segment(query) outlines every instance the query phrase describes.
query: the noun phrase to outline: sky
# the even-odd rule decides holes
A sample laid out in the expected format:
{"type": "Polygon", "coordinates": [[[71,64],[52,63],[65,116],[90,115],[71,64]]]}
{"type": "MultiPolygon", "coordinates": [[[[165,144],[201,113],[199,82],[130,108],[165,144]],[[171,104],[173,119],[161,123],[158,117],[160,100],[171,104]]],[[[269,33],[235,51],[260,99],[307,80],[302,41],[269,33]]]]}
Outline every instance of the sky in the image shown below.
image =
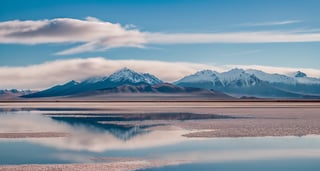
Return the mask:
{"type": "Polygon", "coordinates": [[[65,82],[71,79],[81,80],[85,77],[107,75],[123,67],[130,67],[140,72],[149,72],[166,81],[172,81],[202,69],[211,69],[219,71],[224,71],[234,67],[259,69],[272,73],[276,72],[286,74],[299,70],[303,71],[313,77],[320,77],[320,60],[319,56],[320,42],[320,1],[316,0],[223,0],[174,0],[108,0],[40,0],[2,0],[0,9],[0,88],[39,89],[47,87],[51,85],[65,82]]]}

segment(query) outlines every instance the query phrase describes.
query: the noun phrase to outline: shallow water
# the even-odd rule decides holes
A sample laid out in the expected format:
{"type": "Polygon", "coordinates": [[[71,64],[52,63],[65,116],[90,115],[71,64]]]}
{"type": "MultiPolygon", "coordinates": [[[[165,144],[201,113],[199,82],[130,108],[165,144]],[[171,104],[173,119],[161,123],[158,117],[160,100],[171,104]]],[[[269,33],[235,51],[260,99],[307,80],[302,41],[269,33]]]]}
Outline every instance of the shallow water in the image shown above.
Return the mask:
{"type": "Polygon", "coordinates": [[[95,111],[57,110],[39,110],[3,111],[0,115],[0,132],[65,132],[71,135],[67,137],[25,138],[0,138],[0,165],[15,164],[46,164],[110,162],[120,160],[160,160],[177,161],[178,165],[147,169],[148,170],[316,170],[320,170],[320,136],[284,137],[227,138],[189,138],[182,136],[192,131],[179,128],[160,129],[163,125],[138,125],[129,124],[101,123],[105,121],[119,121],[160,120],[176,119],[180,120],[201,119],[220,119],[219,115],[214,116],[170,113],[155,115],[137,114],[128,116],[109,113],[94,115],[95,111]]]}

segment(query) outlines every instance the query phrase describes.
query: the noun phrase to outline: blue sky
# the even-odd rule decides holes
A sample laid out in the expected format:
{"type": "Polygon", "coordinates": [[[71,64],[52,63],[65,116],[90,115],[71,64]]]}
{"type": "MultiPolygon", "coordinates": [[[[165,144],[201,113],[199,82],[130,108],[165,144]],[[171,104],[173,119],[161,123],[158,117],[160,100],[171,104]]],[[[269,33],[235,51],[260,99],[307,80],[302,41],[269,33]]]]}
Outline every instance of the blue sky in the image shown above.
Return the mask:
{"type": "MultiPolygon", "coordinates": [[[[116,0],[112,1],[104,0],[40,0],[2,0],[0,7],[0,31],[6,29],[9,21],[11,25],[16,20],[22,23],[27,20],[34,22],[28,28],[39,22],[46,20],[45,27],[49,27],[58,19],[65,18],[69,21],[60,22],[59,28],[65,28],[64,23],[74,23],[87,22],[90,18],[104,24],[109,23],[122,25],[119,29],[133,38],[119,45],[118,41],[123,42],[122,38],[117,39],[115,44],[110,42],[109,37],[102,34],[103,40],[85,37],[78,41],[76,36],[56,41],[57,34],[49,36],[45,35],[34,42],[33,36],[15,37],[8,39],[0,36],[0,67],[28,66],[58,60],[69,60],[80,58],[102,57],[111,60],[151,60],[170,62],[184,62],[214,65],[253,65],[278,67],[319,69],[320,60],[319,56],[320,40],[320,1],[316,0],[225,0],[135,0],[116,0]],[[74,48],[83,46],[91,50],[74,52],[74,48]],[[278,38],[284,35],[289,37],[278,38]],[[235,39],[231,39],[234,33],[235,39]],[[249,33],[248,40],[245,39],[249,33]],[[203,40],[208,37],[208,41],[203,40]],[[256,33],[258,38],[254,37],[256,33]]],[[[32,35],[51,34],[52,29],[44,33],[34,33],[32,35]]],[[[13,34],[21,36],[21,29],[13,34]]],[[[74,28],[74,24],[66,27],[74,28]]],[[[109,30],[103,26],[103,29],[109,30]]],[[[71,30],[76,32],[80,30],[71,30]]]]}

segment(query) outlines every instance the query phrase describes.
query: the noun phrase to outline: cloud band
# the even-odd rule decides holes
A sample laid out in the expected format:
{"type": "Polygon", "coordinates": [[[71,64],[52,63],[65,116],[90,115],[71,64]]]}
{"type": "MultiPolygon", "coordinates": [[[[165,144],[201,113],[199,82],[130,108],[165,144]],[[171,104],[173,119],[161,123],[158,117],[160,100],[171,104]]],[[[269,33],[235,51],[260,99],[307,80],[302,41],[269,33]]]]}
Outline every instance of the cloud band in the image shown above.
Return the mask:
{"type": "Polygon", "coordinates": [[[221,65],[223,66],[201,64],[184,62],[167,62],[161,61],[139,60],[111,60],[100,57],[94,57],[96,58],[60,60],[48,62],[41,64],[22,67],[0,67],[0,80],[6,80],[0,82],[0,89],[12,88],[23,89],[42,89],[56,84],[60,84],[74,79],[75,80],[80,81],[89,77],[100,76],[106,76],[124,67],[128,67],[139,72],[146,72],[154,75],[165,81],[171,82],[179,79],[187,75],[192,74],[200,70],[209,69],[221,72],[237,67],[247,69],[258,69],[270,73],[288,74],[299,70],[304,72],[313,77],[320,77],[320,70],[307,68],[292,68],[274,67],[254,65],[245,66],[241,65],[221,65]]]}
{"type": "Polygon", "coordinates": [[[23,21],[17,20],[2,22],[0,22],[0,43],[31,44],[58,43],[80,43],[81,45],[55,53],[61,55],[65,55],[96,51],[103,51],[111,48],[124,47],[131,47],[142,48],[149,44],[190,44],[213,43],[279,43],[302,42],[320,42],[320,32],[308,31],[297,32],[289,31],[261,31],[239,32],[202,33],[165,33],[143,32],[128,26],[123,26],[119,24],[102,21],[92,17],[88,17],[84,20],[68,18],[59,18],[48,20],[31,20],[23,21]]]}

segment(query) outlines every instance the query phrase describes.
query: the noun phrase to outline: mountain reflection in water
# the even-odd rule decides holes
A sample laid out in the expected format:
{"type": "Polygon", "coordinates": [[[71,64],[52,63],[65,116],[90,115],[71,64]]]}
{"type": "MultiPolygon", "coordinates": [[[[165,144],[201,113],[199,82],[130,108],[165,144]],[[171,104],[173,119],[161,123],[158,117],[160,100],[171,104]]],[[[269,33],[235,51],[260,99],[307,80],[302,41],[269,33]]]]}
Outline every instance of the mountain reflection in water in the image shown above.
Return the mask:
{"type": "Polygon", "coordinates": [[[175,143],[183,141],[188,139],[180,135],[187,133],[188,131],[177,128],[170,130],[160,130],[148,129],[151,127],[160,126],[158,125],[139,125],[123,124],[119,125],[115,124],[104,124],[100,122],[113,117],[105,116],[93,117],[83,116],[80,117],[76,115],[72,116],[47,116],[36,114],[19,112],[19,114],[9,113],[0,115],[0,128],[2,131],[10,133],[15,132],[23,133],[24,132],[62,132],[69,133],[71,136],[54,138],[53,137],[43,138],[25,138],[24,141],[35,143],[60,149],[79,150],[84,150],[97,152],[101,152],[106,150],[125,149],[144,148],[175,143]],[[170,136],[170,139],[165,137],[170,136]]]}
{"type": "MultiPolygon", "coordinates": [[[[312,167],[306,166],[306,170],[316,170],[319,166],[318,162],[313,162],[320,159],[320,136],[289,137],[266,137],[244,138],[189,138],[181,136],[191,131],[175,127],[168,129],[161,129],[169,126],[162,124],[175,120],[185,121],[199,119],[234,119],[230,116],[183,113],[117,114],[94,114],[87,111],[79,113],[73,110],[68,112],[60,111],[50,111],[50,113],[38,111],[9,111],[0,113],[0,128],[1,132],[13,133],[34,132],[62,132],[70,134],[70,136],[62,137],[28,138],[14,138],[16,139],[4,138],[0,139],[0,164],[30,164],[69,163],[81,163],[104,162],[115,159],[123,159],[165,161],[182,161],[181,165],[170,168],[165,167],[158,170],[164,170],[168,169],[183,170],[187,167],[194,168],[202,168],[209,163],[208,169],[214,168],[225,162],[250,163],[262,162],[268,160],[272,161],[286,160],[284,166],[293,162],[310,159],[312,167]],[[153,122],[158,120],[162,122],[153,122]]],[[[287,168],[282,166],[278,168],[287,168]]]]}
{"type": "Polygon", "coordinates": [[[98,118],[92,117],[50,117],[54,120],[61,122],[67,123],[67,124],[75,127],[80,126],[86,127],[90,129],[95,129],[96,131],[100,130],[102,132],[108,132],[115,136],[116,137],[124,141],[130,140],[131,139],[136,136],[150,132],[150,130],[145,129],[152,126],[148,126],[126,125],[108,124],[104,124],[100,123],[101,119],[99,116],[98,118]]]}
{"type": "Polygon", "coordinates": [[[65,114],[61,116],[61,114],[55,115],[53,114],[49,115],[53,120],[65,123],[69,125],[76,126],[82,126],[94,128],[103,131],[107,131],[112,134],[116,137],[120,139],[125,141],[130,139],[138,135],[143,134],[150,132],[149,128],[159,126],[164,126],[164,124],[152,124],[144,125],[143,123],[138,125],[133,125],[129,123],[127,124],[120,124],[122,125],[117,124],[105,123],[108,122],[119,121],[123,122],[130,121],[135,121],[158,120],[184,120],[207,119],[231,119],[235,117],[218,115],[208,114],[204,114],[182,113],[152,113],[150,114],[65,114]]]}

